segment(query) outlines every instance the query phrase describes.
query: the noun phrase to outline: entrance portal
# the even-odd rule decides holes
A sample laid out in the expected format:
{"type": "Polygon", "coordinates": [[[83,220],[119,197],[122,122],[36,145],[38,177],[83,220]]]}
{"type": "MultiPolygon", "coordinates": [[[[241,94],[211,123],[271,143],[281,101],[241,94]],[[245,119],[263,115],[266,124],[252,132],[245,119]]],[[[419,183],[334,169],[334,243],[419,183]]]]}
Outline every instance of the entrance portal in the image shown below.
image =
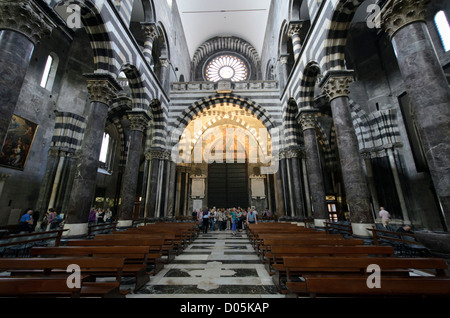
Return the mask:
{"type": "Polygon", "coordinates": [[[248,206],[248,182],[247,163],[213,163],[208,165],[208,205],[211,209],[214,205],[217,208],[222,208],[241,207],[246,209],[248,206]]]}

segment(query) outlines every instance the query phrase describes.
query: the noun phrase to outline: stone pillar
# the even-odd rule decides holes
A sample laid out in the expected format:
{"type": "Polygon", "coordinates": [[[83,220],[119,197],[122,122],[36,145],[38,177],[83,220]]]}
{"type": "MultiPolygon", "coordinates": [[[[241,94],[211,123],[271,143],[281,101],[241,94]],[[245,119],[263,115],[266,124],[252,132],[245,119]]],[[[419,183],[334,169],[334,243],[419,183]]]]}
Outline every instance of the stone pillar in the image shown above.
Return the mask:
{"type": "Polygon", "coordinates": [[[279,57],[279,74],[280,88],[282,91],[285,87],[286,86],[289,75],[288,66],[288,61],[289,55],[285,54],[284,54],[279,57]]]}
{"type": "Polygon", "coordinates": [[[326,200],[326,196],[323,178],[323,174],[322,169],[317,141],[316,128],[316,122],[317,110],[302,109],[298,117],[298,121],[302,128],[304,137],[306,162],[307,172],[312,205],[315,227],[324,228],[325,226],[324,222],[329,221],[329,217],[326,200]]]}
{"type": "Polygon", "coordinates": [[[302,154],[302,149],[291,149],[285,154],[288,165],[288,169],[290,195],[292,208],[292,216],[298,216],[305,217],[303,194],[302,174],[299,160],[301,160],[302,154]]]}
{"type": "Polygon", "coordinates": [[[145,34],[144,50],[143,51],[144,56],[150,65],[153,66],[154,64],[152,53],[154,41],[158,38],[158,34],[156,25],[153,23],[142,23],[142,28],[145,34]]]}
{"type": "Polygon", "coordinates": [[[168,163],[168,168],[169,172],[168,177],[168,182],[166,192],[167,190],[167,210],[166,215],[170,217],[176,217],[175,205],[176,187],[177,187],[176,180],[176,163],[172,161],[169,158],[168,163]]]}
{"type": "Polygon", "coordinates": [[[372,199],[373,209],[375,211],[379,211],[379,203],[378,196],[375,183],[373,170],[372,161],[372,155],[370,152],[368,152],[360,154],[364,160],[365,164],[365,169],[368,182],[369,191],[370,191],[372,199]]]}
{"type": "Polygon", "coordinates": [[[330,71],[326,75],[320,85],[329,98],[337,137],[337,143],[346,195],[350,211],[350,218],[354,235],[368,238],[370,234],[367,228],[372,226],[374,222],[370,204],[370,196],[359,150],[358,140],[355,132],[349,107],[348,89],[349,83],[353,80],[352,71],[330,71]]]}
{"type": "Polygon", "coordinates": [[[12,1],[0,0],[0,147],[2,146],[22,87],[35,46],[39,42],[42,37],[50,35],[51,31],[54,26],[52,22],[44,16],[34,1],[28,0],[22,0],[12,1]]]}
{"type": "Polygon", "coordinates": [[[169,91],[170,71],[170,62],[168,58],[160,58],[161,68],[161,73],[160,71],[161,77],[160,79],[162,88],[166,91],[169,91]]]}
{"type": "Polygon", "coordinates": [[[133,221],[136,192],[139,173],[140,158],[142,151],[142,142],[143,134],[147,127],[150,119],[149,115],[145,112],[141,111],[130,111],[128,114],[128,118],[130,122],[130,133],[128,155],[125,170],[123,177],[121,191],[121,204],[119,209],[118,226],[131,226],[133,221]]]}
{"type": "Polygon", "coordinates": [[[405,199],[403,193],[403,191],[398,170],[397,165],[395,158],[395,154],[393,148],[388,148],[390,149],[386,149],[386,150],[389,160],[392,172],[398,197],[402,212],[403,218],[405,224],[411,224],[408,213],[405,199]]]}
{"type": "Polygon", "coordinates": [[[76,169],[75,176],[68,204],[65,228],[69,229],[66,235],[73,236],[83,235],[87,234],[88,218],[94,192],[102,140],[105,128],[109,105],[111,105],[113,99],[121,88],[112,76],[108,74],[86,74],[91,104],[90,105],[88,119],[81,149],[77,156],[76,169]]]}
{"type": "Polygon", "coordinates": [[[296,21],[290,23],[288,31],[288,34],[292,41],[294,56],[294,60],[297,61],[299,57],[301,52],[302,46],[301,32],[303,27],[307,21],[296,21]]]}
{"type": "Polygon", "coordinates": [[[159,216],[161,196],[160,197],[161,164],[164,160],[165,156],[164,150],[152,149],[145,154],[150,166],[148,177],[146,199],[145,211],[144,216],[150,218],[159,216]]]}
{"type": "Polygon", "coordinates": [[[411,100],[413,113],[424,152],[436,192],[446,223],[443,227],[450,228],[450,133],[449,125],[450,119],[450,89],[446,78],[432,42],[426,23],[426,7],[430,0],[399,0],[390,2],[382,12],[382,26],[390,37],[396,53],[399,67],[406,89],[411,100]]]}
{"type": "Polygon", "coordinates": [[[282,175],[281,170],[281,159],[275,159],[280,161],[278,164],[278,170],[276,173],[275,178],[276,206],[276,211],[273,211],[273,214],[278,216],[282,216],[286,215],[285,208],[284,200],[285,200],[283,185],[282,175]]]}

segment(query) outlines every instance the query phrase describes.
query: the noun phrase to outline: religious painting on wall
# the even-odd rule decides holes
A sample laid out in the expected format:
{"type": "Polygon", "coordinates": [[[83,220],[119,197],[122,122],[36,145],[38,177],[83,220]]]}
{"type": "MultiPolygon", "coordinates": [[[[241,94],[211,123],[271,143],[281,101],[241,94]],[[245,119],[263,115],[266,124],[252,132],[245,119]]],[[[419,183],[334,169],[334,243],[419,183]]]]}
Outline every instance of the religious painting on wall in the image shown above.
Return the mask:
{"type": "Polygon", "coordinates": [[[8,129],[7,133],[0,155],[0,166],[8,167],[13,169],[24,170],[27,159],[38,127],[38,125],[28,120],[14,114],[8,129]]]}

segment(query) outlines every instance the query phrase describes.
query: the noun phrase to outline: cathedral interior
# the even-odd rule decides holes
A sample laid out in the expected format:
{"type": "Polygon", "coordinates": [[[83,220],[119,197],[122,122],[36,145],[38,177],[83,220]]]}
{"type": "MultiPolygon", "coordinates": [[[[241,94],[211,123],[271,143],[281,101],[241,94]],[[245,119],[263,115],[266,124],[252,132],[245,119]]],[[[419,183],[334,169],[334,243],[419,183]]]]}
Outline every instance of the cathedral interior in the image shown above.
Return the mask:
{"type": "Polygon", "coordinates": [[[415,230],[448,231],[450,223],[450,87],[450,2],[442,0],[423,1],[399,0],[287,0],[243,1],[126,0],[30,0],[10,1],[0,0],[0,145],[0,226],[16,225],[26,209],[39,210],[41,217],[51,208],[64,215],[64,226],[71,236],[87,234],[89,213],[92,208],[110,209],[119,226],[128,227],[137,219],[189,220],[193,211],[208,208],[254,207],[258,213],[268,210],[279,220],[304,222],[319,228],[329,221],[348,222],[357,236],[370,236],[367,227],[381,222],[378,212],[382,206],[391,214],[391,225],[411,224],[415,230]]]}

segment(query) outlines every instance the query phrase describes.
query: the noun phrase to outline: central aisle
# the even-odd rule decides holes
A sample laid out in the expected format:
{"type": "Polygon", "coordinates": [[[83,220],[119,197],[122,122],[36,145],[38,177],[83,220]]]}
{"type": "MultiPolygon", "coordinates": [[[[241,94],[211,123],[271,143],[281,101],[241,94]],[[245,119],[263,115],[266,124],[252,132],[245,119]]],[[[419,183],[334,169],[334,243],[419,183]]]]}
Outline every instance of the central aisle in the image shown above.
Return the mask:
{"type": "Polygon", "coordinates": [[[279,294],[276,289],[270,276],[259,259],[249,241],[245,232],[232,236],[231,231],[221,231],[215,230],[206,234],[200,233],[197,239],[169,264],[164,267],[156,276],[152,276],[149,283],[137,293],[128,295],[127,298],[172,298],[176,297],[185,298],[214,297],[221,298],[285,298],[285,295],[279,294]]]}

